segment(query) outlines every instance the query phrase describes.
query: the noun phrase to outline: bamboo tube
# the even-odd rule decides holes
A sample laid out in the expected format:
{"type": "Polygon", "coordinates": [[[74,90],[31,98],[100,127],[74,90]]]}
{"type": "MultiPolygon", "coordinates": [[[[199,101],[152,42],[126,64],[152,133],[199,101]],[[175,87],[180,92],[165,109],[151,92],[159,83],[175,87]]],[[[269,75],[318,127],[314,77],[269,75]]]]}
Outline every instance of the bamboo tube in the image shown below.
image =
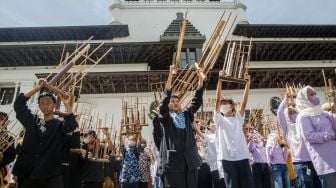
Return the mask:
{"type": "Polygon", "coordinates": [[[68,96],[64,91],[54,86],[53,86],[47,82],[46,83],[45,81],[43,86],[49,90],[56,93],[57,95],[61,95],[63,98],[67,98],[68,96]]]}
{"type": "Polygon", "coordinates": [[[66,64],[63,68],[64,69],[61,69],[59,73],[58,73],[51,79],[49,83],[53,84],[53,85],[57,82],[58,82],[61,77],[73,67],[78,59],[86,52],[90,49],[90,44],[88,44],[72,58],[69,63],[66,64]]]}
{"type": "Polygon", "coordinates": [[[144,106],[141,108],[143,108],[142,110],[143,112],[142,111],[143,115],[143,124],[146,124],[146,111],[144,106]]]}
{"type": "Polygon", "coordinates": [[[69,68],[72,68],[74,64],[74,62],[70,61],[72,62],[70,62],[63,67],[64,68],[60,70],[60,72],[55,75],[49,82],[49,83],[54,85],[55,83],[59,81],[62,76],[69,70],[71,69],[69,68]]]}
{"type": "Polygon", "coordinates": [[[131,108],[131,123],[134,123],[135,121],[133,110],[133,108],[131,108]]]}
{"type": "MultiPolygon", "coordinates": [[[[209,55],[212,50],[212,48],[216,41],[218,41],[218,37],[222,35],[223,32],[226,25],[226,23],[223,19],[224,16],[226,12],[226,9],[221,16],[221,17],[217,24],[215,29],[211,36],[207,45],[206,44],[206,49],[204,53],[203,52],[199,61],[199,64],[203,66],[205,64],[205,60],[207,59],[209,55]]],[[[228,18],[228,20],[229,20],[231,16],[231,11],[228,18]]]]}
{"type": "Polygon", "coordinates": [[[139,120],[140,120],[140,114],[139,109],[139,105],[138,96],[136,99],[136,111],[137,115],[136,113],[136,119],[139,120]]]}
{"type": "Polygon", "coordinates": [[[67,91],[71,84],[72,84],[76,81],[74,80],[76,79],[72,78],[67,82],[66,82],[64,86],[63,85],[62,90],[67,91]]]}
{"type": "Polygon", "coordinates": [[[227,70],[227,74],[228,76],[232,76],[233,71],[232,73],[234,66],[233,68],[234,64],[234,53],[236,45],[236,42],[233,42],[233,46],[232,44],[230,55],[229,58],[229,66],[227,70]]]}
{"type": "Polygon", "coordinates": [[[125,124],[129,124],[129,121],[127,111],[127,102],[125,102],[125,120],[124,118],[125,124]]]}
{"type": "MultiPolygon", "coordinates": [[[[73,53],[69,55],[70,54],[66,53],[66,58],[59,64],[62,65],[63,65],[71,58],[77,53],[84,48],[93,37],[92,35],[91,37],[82,44],[77,48],[76,49],[73,53]]],[[[54,71],[50,73],[45,79],[47,80],[54,72],[54,71]]],[[[64,52],[64,47],[63,49],[63,54],[64,52]]],[[[58,68],[57,66],[56,70],[58,68]]]]}
{"type": "MultiPolygon", "coordinates": [[[[204,73],[202,72],[200,72],[200,74],[203,80],[206,80],[206,77],[204,73]]],[[[195,65],[196,69],[200,69],[199,65],[197,64],[199,63],[195,63],[195,65]]]]}
{"type": "Polygon", "coordinates": [[[243,70],[245,66],[243,65],[245,65],[244,60],[244,54],[243,54],[241,59],[240,68],[239,69],[238,78],[243,78],[243,72],[246,72],[243,70]]]}
{"type": "Polygon", "coordinates": [[[175,75],[179,66],[181,56],[181,52],[183,44],[184,36],[186,28],[187,20],[186,22],[186,18],[187,12],[183,20],[180,28],[180,32],[177,45],[176,54],[175,63],[175,67],[173,73],[175,75]]]}
{"type": "Polygon", "coordinates": [[[228,62],[229,52],[231,44],[231,39],[228,45],[226,50],[225,57],[224,61],[223,70],[227,70],[226,69],[228,65],[228,62]]]}

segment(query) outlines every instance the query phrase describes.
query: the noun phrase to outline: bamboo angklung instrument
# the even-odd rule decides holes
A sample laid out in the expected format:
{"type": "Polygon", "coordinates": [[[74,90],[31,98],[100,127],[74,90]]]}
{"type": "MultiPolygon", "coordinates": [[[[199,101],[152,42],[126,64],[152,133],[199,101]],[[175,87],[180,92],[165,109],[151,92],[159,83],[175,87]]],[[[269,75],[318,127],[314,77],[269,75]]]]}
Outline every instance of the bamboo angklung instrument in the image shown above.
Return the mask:
{"type": "MultiPolygon", "coordinates": [[[[49,82],[45,82],[44,87],[51,91],[57,93],[55,94],[60,95],[65,98],[67,97],[66,92],[71,88],[73,93],[75,88],[70,85],[76,85],[83,80],[87,73],[105,57],[113,48],[109,48],[98,60],[94,60],[89,56],[92,56],[98,49],[102,47],[104,43],[99,44],[98,46],[89,53],[90,46],[89,42],[92,38],[85,42],[79,47],[70,55],[67,55],[65,59],[64,59],[59,67],[63,66],[56,75],[51,78],[49,82]],[[74,67],[78,65],[87,67],[84,72],[82,69],[75,69],[74,67]],[[85,65],[87,60],[90,60],[93,64],[89,65],[85,65]],[[66,75],[70,69],[74,69],[72,74],[66,75]],[[84,57],[80,63],[76,63],[81,57],[84,57]],[[62,80],[61,82],[61,78],[65,78],[62,80]]],[[[46,81],[50,77],[52,73],[46,77],[46,81]]],[[[72,98],[72,102],[74,102],[74,98],[72,98]]],[[[62,56],[63,59],[63,53],[62,56]]]]}
{"type": "Polygon", "coordinates": [[[252,46],[252,39],[250,39],[249,44],[244,44],[242,39],[241,37],[239,44],[235,42],[229,43],[226,50],[225,59],[223,70],[225,70],[225,77],[221,79],[224,80],[222,81],[241,83],[245,83],[244,77],[244,73],[248,73],[248,67],[249,63],[250,53],[252,46]]]}
{"type": "MultiPolygon", "coordinates": [[[[199,58],[197,66],[203,69],[203,74],[206,76],[212,68],[216,61],[219,55],[228,35],[230,35],[233,26],[236,21],[237,16],[231,19],[231,12],[229,13],[226,23],[223,19],[226,12],[224,12],[221,17],[212,35],[207,44],[205,49],[202,54],[200,60],[199,58]],[[231,23],[230,27],[228,31],[224,37],[223,35],[224,31],[228,25],[227,23],[231,23]]],[[[175,92],[179,92],[181,100],[182,101],[184,101],[186,97],[186,93],[191,90],[195,87],[198,80],[195,75],[197,75],[195,71],[191,71],[187,76],[185,80],[183,80],[183,84],[181,84],[177,87],[176,85],[173,85],[173,89],[175,92]]]]}
{"type": "Polygon", "coordinates": [[[181,52],[183,44],[184,36],[186,28],[187,23],[186,19],[188,11],[189,10],[187,10],[184,17],[183,18],[180,29],[180,31],[177,45],[176,52],[175,60],[174,65],[175,65],[174,68],[175,68],[173,72],[174,76],[176,74],[179,67],[181,56],[181,52]]]}
{"type": "Polygon", "coordinates": [[[60,64],[61,66],[56,67],[56,69],[50,73],[45,79],[48,80],[50,76],[52,76],[53,73],[56,73],[54,71],[59,71],[57,70],[62,68],[62,65],[65,65],[68,61],[69,63],[69,59],[76,55],[80,51],[90,42],[93,37],[92,35],[91,37],[82,44],[77,48],[76,49],[72,54],[68,55],[65,56],[67,57],[63,60],[62,61],[63,56],[65,48],[65,46],[64,46],[61,59],[62,60],[61,62],[60,64]]]}
{"type": "MultiPolygon", "coordinates": [[[[196,65],[201,68],[203,68],[205,64],[206,59],[208,59],[208,56],[212,54],[214,50],[213,47],[217,41],[217,44],[219,39],[218,39],[222,34],[224,30],[225,22],[223,19],[223,17],[225,13],[225,11],[224,11],[213,33],[206,46],[205,50],[202,54],[198,62],[200,62],[196,65]]],[[[179,85],[173,84],[173,88],[174,90],[179,92],[180,94],[180,98],[183,98],[185,92],[189,91],[190,87],[196,83],[197,79],[194,79],[196,75],[196,73],[192,71],[188,71],[184,78],[181,82],[183,82],[179,85]]],[[[206,75],[206,70],[203,70],[203,74],[206,75]]],[[[219,51],[221,50],[216,50],[219,51]]]]}

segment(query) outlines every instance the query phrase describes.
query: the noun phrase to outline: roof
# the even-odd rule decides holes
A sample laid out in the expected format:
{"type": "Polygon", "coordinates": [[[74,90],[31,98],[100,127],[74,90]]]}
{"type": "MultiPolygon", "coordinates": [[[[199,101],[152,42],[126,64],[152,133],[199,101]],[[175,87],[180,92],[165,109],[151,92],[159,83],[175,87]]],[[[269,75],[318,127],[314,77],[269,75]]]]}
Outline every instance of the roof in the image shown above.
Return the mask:
{"type": "Polygon", "coordinates": [[[56,41],[79,40],[86,40],[92,36],[94,36],[94,40],[110,40],[114,38],[121,37],[125,37],[129,36],[128,25],[94,25],[92,26],[65,26],[43,27],[24,27],[4,28],[0,28],[0,42],[16,42],[39,41],[56,41]]]}
{"type": "MultiPolygon", "coordinates": [[[[159,69],[162,67],[168,67],[171,61],[175,47],[175,43],[169,43],[152,42],[148,43],[106,43],[94,54],[100,57],[111,47],[113,47],[112,51],[101,60],[100,64],[116,64],[139,63],[148,63],[154,69],[159,69]]],[[[60,61],[64,46],[63,44],[45,44],[43,45],[39,44],[37,45],[0,45],[0,67],[29,66],[49,66],[58,65],[60,61]]],[[[65,52],[71,53],[76,49],[76,44],[67,44],[65,47],[65,52]]],[[[98,44],[91,43],[91,49],[94,49],[98,44]]]]}
{"type": "Polygon", "coordinates": [[[233,32],[234,35],[250,37],[255,38],[327,38],[336,37],[336,25],[274,25],[266,24],[268,25],[262,24],[238,24],[233,32]]]}

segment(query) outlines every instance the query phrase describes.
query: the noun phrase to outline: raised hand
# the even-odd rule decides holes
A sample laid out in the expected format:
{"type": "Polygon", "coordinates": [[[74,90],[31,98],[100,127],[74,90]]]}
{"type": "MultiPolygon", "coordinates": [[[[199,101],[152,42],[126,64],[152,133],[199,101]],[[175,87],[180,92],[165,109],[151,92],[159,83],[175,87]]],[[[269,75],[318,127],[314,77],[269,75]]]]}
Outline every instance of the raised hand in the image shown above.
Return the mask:
{"type": "Polygon", "coordinates": [[[71,101],[71,97],[70,93],[66,93],[65,96],[62,97],[62,95],[58,95],[63,103],[67,111],[67,113],[70,113],[68,114],[72,113],[71,101]]]}
{"type": "Polygon", "coordinates": [[[199,67],[197,63],[195,63],[196,71],[199,81],[199,83],[203,83],[206,78],[206,77],[203,72],[203,68],[199,67]]]}
{"type": "Polygon", "coordinates": [[[219,70],[219,78],[224,78],[225,76],[225,70],[221,70],[220,72],[219,70]]]}
{"type": "Polygon", "coordinates": [[[39,90],[41,90],[44,85],[46,81],[45,79],[39,79],[37,85],[35,87],[39,90]]]}
{"type": "Polygon", "coordinates": [[[102,128],[103,135],[104,133],[109,139],[110,135],[110,134],[107,127],[106,127],[102,128]]]}
{"type": "Polygon", "coordinates": [[[66,93],[65,96],[62,97],[62,95],[58,95],[59,98],[60,96],[60,98],[64,104],[66,106],[71,104],[71,97],[69,96],[72,96],[68,93],[66,93]]]}
{"type": "Polygon", "coordinates": [[[248,73],[245,73],[244,76],[244,80],[249,81],[250,81],[251,77],[248,73]]]}
{"type": "Polygon", "coordinates": [[[32,89],[24,94],[25,97],[30,97],[34,95],[35,93],[39,92],[42,88],[42,86],[43,88],[46,82],[45,79],[39,79],[37,85],[32,89]]]}

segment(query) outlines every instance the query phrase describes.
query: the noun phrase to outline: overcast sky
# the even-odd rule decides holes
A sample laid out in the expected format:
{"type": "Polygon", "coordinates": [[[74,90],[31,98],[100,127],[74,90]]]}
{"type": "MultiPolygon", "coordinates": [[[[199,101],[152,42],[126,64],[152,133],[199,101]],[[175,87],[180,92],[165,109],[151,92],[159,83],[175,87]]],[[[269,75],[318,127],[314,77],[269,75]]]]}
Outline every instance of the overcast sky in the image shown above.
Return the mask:
{"type": "MultiPolygon", "coordinates": [[[[108,8],[112,1],[110,0],[0,0],[0,27],[13,27],[36,26],[53,26],[76,25],[104,25],[110,23],[111,19],[111,15],[108,8]]],[[[253,24],[336,24],[336,0],[241,0],[248,6],[246,13],[249,22],[253,24]]]]}

